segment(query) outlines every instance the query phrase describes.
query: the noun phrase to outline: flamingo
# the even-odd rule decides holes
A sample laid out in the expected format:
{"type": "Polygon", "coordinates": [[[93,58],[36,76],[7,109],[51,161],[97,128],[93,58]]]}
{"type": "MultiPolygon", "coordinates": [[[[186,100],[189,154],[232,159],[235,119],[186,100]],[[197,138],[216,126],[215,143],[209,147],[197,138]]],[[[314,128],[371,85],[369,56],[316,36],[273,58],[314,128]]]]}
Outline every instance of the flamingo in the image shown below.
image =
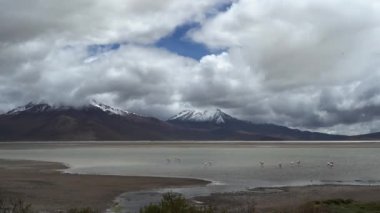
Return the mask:
{"type": "Polygon", "coordinates": [[[261,167],[264,167],[264,163],[265,162],[261,161],[259,162],[261,167]]]}
{"type": "Polygon", "coordinates": [[[278,166],[281,170],[282,167],[282,163],[279,163],[278,166]]]}
{"type": "Polygon", "coordinates": [[[203,165],[204,167],[208,167],[212,166],[212,162],[208,161],[209,162],[204,162],[203,165]]]}
{"type": "Polygon", "coordinates": [[[168,164],[172,161],[168,158],[166,160],[167,165],[168,164]]]}
{"type": "Polygon", "coordinates": [[[328,163],[327,161],[327,166],[331,167],[330,168],[334,167],[334,162],[333,161],[329,161],[328,163]]]}

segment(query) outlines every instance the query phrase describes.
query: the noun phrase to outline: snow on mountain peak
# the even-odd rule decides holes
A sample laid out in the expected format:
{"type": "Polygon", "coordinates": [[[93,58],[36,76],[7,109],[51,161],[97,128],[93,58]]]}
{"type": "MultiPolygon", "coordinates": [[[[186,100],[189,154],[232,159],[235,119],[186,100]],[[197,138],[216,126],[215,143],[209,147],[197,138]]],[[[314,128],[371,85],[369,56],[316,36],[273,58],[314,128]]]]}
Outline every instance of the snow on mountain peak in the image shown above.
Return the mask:
{"type": "Polygon", "coordinates": [[[11,110],[6,113],[8,115],[15,115],[25,111],[35,112],[42,112],[47,111],[53,109],[53,107],[48,104],[44,103],[35,103],[31,102],[27,104],[26,105],[17,107],[11,110]]]}
{"type": "MultiPolygon", "coordinates": [[[[46,103],[40,102],[42,103],[35,103],[31,102],[23,106],[17,107],[11,110],[6,113],[8,115],[15,115],[19,114],[23,112],[37,113],[50,111],[57,110],[78,109],[83,109],[80,107],[69,106],[63,105],[50,105],[46,103]]],[[[89,105],[82,106],[84,107],[82,108],[93,107],[109,114],[113,114],[123,116],[134,114],[123,110],[100,103],[94,100],[92,100],[89,105]]]]}
{"type": "Polygon", "coordinates": [[[131,114],[133,114],[129,112],[124,110],[109,106],[102,103],[100,103],[94,100],[93,99],[90,103],[90,105],[99,109],[110,114],[114,114],[123,116],[131,114]]]}
{"type": "Polygon", "coordinates": [[[185,110],[174,116],[170,118],[169,117],[169,121],[181,121],[200,122],[213,122],[217,124],[221,124],[226,122],[226,120],[233,118],[219,109],[214,109],[216,110],[206,110],[202,111],[190,110],[185,110]]]}

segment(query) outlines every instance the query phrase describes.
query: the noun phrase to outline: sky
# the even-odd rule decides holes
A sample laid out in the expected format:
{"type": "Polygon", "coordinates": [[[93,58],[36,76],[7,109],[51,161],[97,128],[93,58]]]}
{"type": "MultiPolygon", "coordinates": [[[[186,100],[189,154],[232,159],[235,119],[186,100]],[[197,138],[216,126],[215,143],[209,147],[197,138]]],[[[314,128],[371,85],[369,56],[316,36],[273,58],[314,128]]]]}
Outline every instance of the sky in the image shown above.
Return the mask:
{"type": "Polygon", "coordinates": [[[184,0],[86,0],[64,1],[40,0],[0,0],[0,111],[3,112],[31,101],[58,104],[81,105],[93,99],[137,113],[165,119],[185,109],[204,109],[219,108],[236,117],[258,123],[271,123],[309,130],[343,134],[359,134],[380,131],[380,2],[376,0],[184,0]]]}

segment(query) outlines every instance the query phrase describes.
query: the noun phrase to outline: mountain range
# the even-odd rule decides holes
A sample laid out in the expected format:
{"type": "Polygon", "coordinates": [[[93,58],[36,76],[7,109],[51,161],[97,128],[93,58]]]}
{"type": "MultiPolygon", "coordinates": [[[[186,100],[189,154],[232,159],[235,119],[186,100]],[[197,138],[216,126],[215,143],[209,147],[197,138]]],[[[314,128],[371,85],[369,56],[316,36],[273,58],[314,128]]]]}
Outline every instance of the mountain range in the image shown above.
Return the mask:
{"type": "Polygon", "coordinates": [[[227,114],[220,109],[204,111],[188,110],[183,111],[165,121],[160,120],[156,118],[143,116],[97,102],[93,101],[88,104],[79,107],[69,106],[56,106],[43,103],[32,103],[13,109],[6,113],[0,115],[0,141],[67,141],[71,140],[80,141],[105,140],[115,140],[117,141],[128,140],[228,140],[233,141],[246,140],[374,140],[380,138],[380,133],[376,133],[365,135],[354,136],[334,135],[316,132],[303,131],[273,124],[259,124],[241,120],[227,114]]]}

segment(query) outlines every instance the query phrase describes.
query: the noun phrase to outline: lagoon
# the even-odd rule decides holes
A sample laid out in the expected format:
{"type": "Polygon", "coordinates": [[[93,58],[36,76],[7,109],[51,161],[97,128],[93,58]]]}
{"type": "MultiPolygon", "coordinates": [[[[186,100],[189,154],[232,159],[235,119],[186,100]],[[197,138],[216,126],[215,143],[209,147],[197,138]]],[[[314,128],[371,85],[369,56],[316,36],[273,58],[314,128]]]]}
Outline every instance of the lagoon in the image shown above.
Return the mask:
{"type": "MultiPolygon", "coordinates": [[[[160,189],[149,191],[150,195],[155,192],[159,193],[169,190],[183,193],[187,196],[196,196],[219,192],[239,191],[259,187],[291,186],[328,184],[380,185],[380,148],[376,145],[354,146],[321,144],[317,146],[310,146],[309,142],[304,144],[300,143],[296,146],[281,144],[258,145],[254,143],[236,144],[232,142],[223,144],[217,143],[197,143],[184,145],[172,143],[159,144],[145,143],[115,143],[108,145],[104,143],[71,143],[66,146],[63,142],[49,145],[34,143],[20,144],[5,148],[0,144],[0,159],[17,159],[62,162],[71,167],[64,172],[84,174],[142,176],[179,177],[186,177],[210,180],[212,184],[202,187],[167,189],[160,189]],[[333,167],[327,166],[327,162],[335,162],[333,167]],[[260,161],[265,162],[262,167],[260,161]],[[299,160],[301,165],[295,164],[299,160]]],[[[123,195],[118,199],[125,199],[130,201],[124,203],[137,209],[143,203],[127,199],[128,195],[123,195]]],[[[132,197],[142,196],[144,201],[148,203],[146,192],[139,192],[132,197]]],[[[150,196],[152,202],[160,196],[150,196]]]]}

